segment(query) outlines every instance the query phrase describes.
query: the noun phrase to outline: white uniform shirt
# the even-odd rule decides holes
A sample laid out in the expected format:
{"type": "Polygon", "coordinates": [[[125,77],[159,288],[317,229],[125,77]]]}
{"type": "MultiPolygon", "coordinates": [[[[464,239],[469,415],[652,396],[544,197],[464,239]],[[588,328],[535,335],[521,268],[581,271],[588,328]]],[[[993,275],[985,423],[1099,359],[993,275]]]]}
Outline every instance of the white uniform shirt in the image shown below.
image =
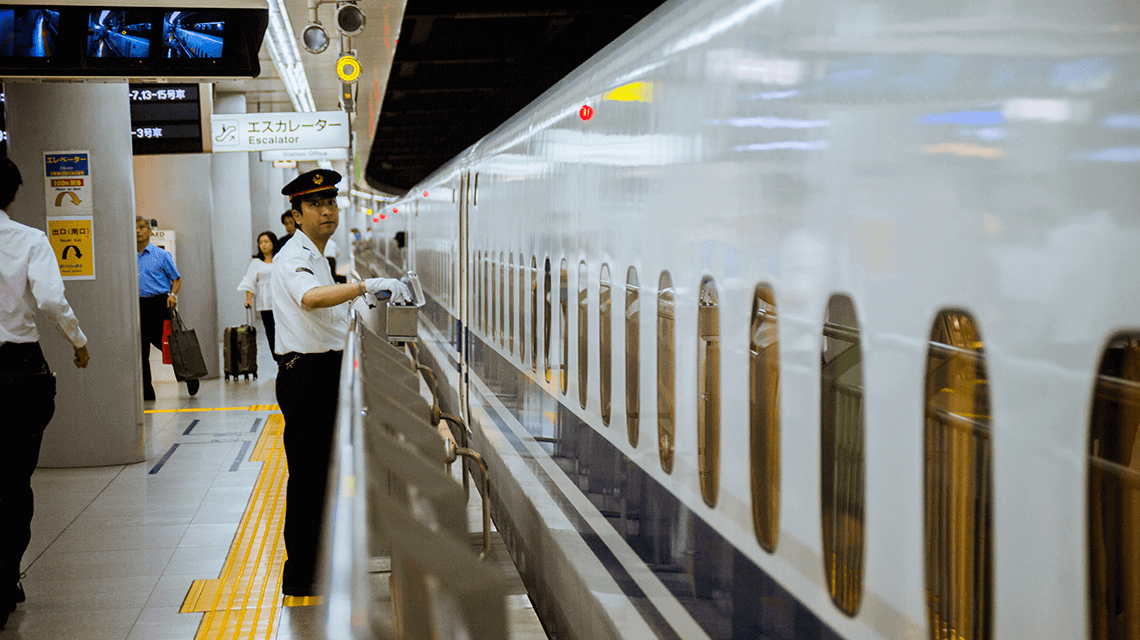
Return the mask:
{"type": "Polygon", "coordinates": [[[29,343],[39,341],[39,335],[35,322],[35,311],[38,307],[53,320],[75,349],[82,347],[88,342],[65,296],[64,285],[54,253],[44,232],[11,220],[4,210],[0,210],[0,342],[29,343]]]}
{"type": "Polygon", "coordinates": [[[273,268],[272,263],[267,263],[258,258],[254,258],[251,263],[244,277],[238,286],[236,290],[248,292],[255,296],[256,311],[272,311],[274,307],[272,303],[273,298],[271,285],[273,268]]]}
{"type": "Polygon", "coordinates": [[[329,238],[326,244],[324,252],[324,257],[331,257],[339,261],[339,247],[333,238],[329,238]]]}
{"type": "Polygon", "coordinates": [[[271,286],[276,330],[275,350],[279,355],[291,352],[306,353],[320,353],[332,350],[344,350],[349,324],[350,302],[331,307],[310,309],[300,302],[306,292],[316,287],[334,284],[329,264],[312,241],[298,228],[293,237],[274,258],[271,286]]]}

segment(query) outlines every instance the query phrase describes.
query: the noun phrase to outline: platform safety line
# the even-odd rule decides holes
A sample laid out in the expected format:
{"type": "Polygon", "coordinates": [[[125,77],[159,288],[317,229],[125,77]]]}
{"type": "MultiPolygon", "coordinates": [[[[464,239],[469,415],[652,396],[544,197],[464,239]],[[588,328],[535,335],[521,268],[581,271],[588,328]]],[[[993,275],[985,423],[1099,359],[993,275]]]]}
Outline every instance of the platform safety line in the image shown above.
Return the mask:
{"type": "Polygon", "coordinates": [[[283,416],[276,414],[269,417],[250,460],[265,462],[219,578],[194,581],[183,604],[181,613],[204,612],[195,640],[212,640],[216,638],[257,639],[272,637],[277,621],[277,595],[281,587],[281,570],[285,553],[281,547],[285,505],[284,486],[288,475],[283,446],[283,416]],[[254,588],[259,591],[250,625],[246,624],[254,588]],[[251,561],[254,545],[258,551],[251,561]]]}
{"type": "Polygon", "coordinates": [[[144,414],[172,413],[226,411],[280,411],[279,405],[275,404],[266,404],[264,405],[256,405],[233,407],[203,407],[176,409],[158,409],[144,410],[144,414]]]}

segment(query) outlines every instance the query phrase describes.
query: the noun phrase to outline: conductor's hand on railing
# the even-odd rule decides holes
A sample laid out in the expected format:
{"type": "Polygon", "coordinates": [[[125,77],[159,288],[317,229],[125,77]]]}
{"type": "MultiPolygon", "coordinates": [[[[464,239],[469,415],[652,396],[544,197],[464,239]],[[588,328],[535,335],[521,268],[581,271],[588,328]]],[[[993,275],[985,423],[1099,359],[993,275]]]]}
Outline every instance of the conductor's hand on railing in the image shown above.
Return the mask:
{"type": "Polygon", "coordinates": [[[367,292],[373,295],[379,300],[382,293],[388,291],[391,295],[391,301],[397,303],[410,302],[412,298],[410,291],[401,281],[391,278],[371,278],[364,281],[367,292]]]}

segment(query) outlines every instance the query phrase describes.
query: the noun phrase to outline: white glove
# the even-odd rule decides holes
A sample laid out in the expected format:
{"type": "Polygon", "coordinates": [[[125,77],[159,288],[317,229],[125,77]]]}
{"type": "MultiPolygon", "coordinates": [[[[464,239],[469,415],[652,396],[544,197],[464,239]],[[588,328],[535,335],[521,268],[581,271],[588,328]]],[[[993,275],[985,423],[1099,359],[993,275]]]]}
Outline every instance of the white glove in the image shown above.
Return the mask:
{"type": "Polygon", "coordinates": [[[409,302],[413,299],[408,288],[400,280],[389,278],[371,278],[364,280],[366,291],[379,299],[380,292],[387,291],[391,293],[391,301],[396,303],[409,302]]]}

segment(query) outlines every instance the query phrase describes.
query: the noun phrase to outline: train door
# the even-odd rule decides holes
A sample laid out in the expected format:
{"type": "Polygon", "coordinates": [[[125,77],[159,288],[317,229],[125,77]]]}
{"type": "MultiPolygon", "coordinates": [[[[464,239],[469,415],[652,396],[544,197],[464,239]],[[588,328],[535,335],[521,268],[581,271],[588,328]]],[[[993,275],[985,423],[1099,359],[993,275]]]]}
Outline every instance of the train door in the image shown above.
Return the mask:
{"type": "Polygon", "coordinates": [[[458,336],[460,376],[459,392],[462,417],[465,423],[470,425],[468,373],[470,351],[468,336],[468,328],[471,311],[470,293],[472,286],[468,253],[469,209],[470,172],[465,170],[460,173],[459,186],[456,199],[459,216],[458,220],[459,224],[458,234],[459,244],[458,269],[459,294],[458,307],[458,336]]]}

